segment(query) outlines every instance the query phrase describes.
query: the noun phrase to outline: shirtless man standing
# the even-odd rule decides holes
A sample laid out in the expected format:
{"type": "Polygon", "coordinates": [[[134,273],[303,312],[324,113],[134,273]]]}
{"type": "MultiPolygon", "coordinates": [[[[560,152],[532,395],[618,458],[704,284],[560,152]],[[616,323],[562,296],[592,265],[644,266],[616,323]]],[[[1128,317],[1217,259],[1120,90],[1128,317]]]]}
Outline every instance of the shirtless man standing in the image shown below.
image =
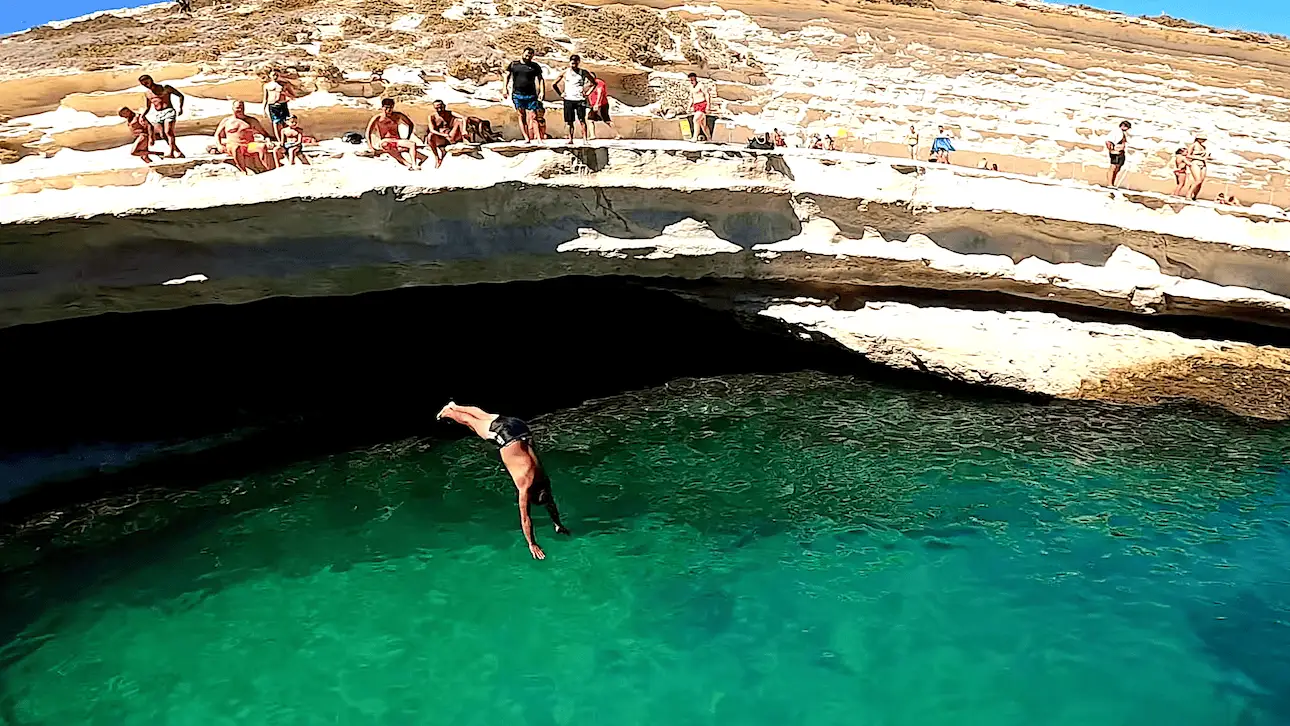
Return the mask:
{"type": "Polygon", "coordinates": [[[693,133],[691,142],[699,143],[701,132],[705,140],[711,141],[706,124],[712,99],[710,91],[705,85],[700,83],[696,73],[691,72],[687,75],[691,86],[690,106],[693,117],[693,133]]]}
{"type": "Polygon", "coordinates": [[[534,503],[545,506],[557,533],[566,535],[571,533],[562,523],[552,492],[550,479],[542,468],[532,444],[532,433],[527,424],[520,419],[492,414],[475,407],[460,406],[450,402],[437,414],[437,419],[448,419],[470,428],[477,436],[498,445],[503,464],[517,488],[521,527],[533,559],[545,559],[545,554],[535,539],[529,506],[534,503]]]}
{"type": "Polygon", "coordinates": [[[365,135],[369,148],[376,152],[388,154],[402,165],[407,166],[414,170],[419,170],[422,161],[429,158],[418,149],[424,145],[414,136],[415,124],[406,114],[395,110],[395,101],[391,97],[381,101],[382,111],[370,119],[365,135]],[[409,127],[409,139],[402,138],[400,128],[404,123],[409,127]],[[374,132],[379,135],[380,147],[373,140],[374,132]],[[404,153],[410,153],[411,163],[404,159],[404,153]]]}
{"type": "Polygon", "coordinates": [[[169,158],[186,158],[177,148],[175,127],[178,118],[183,112],[185,97],[171,85],[159,85],[148,75],[141,75],[138,80],[145,89],[145,106],[142,112],[146,116],[149,109],[154,113],[153,121],[156,125],[158,134],[166,139],[170,147],[169,158]],[[177,99],[177,108],[172,101],[172,97],[177,99]]]}
{"type": "Polygon", "coordinates": [[[269,140],[270,134],[257,118],[245,115],[245,103],[241,101],[234,101],[232,106],[233,114],[220,122],[214,134],[216,143],[228,153],[238,170],[246,174],[250,173],[248,160],[257,159],[265,170],[277,168],[278,148],[269,140]]]}
{"type": "Polygon", "coordinates": [[[427,141],[436,160],[434,167],[439,168],[447,155],[446,147],[451,144],[466,141],[466,117],[447,109],[443,101],[437,100],[433,102],[433,110],[429,116],[429,128],[427,136],[427,141]]]}
{"type": "Polygon", "coordinates": [[[1115,188],[1122,168],[1125,163],[1127,150],[1127,133],[1131,126],[1130,121],[1120,121],[1118,129],[1110,134],[1104,143],[1109,155],[1109,163],[1108,186],[1115,188]]]}
{"type": "Polygon", "coordinates": [[[292,84],[285,78],[279,69],[272,69],[269,80],[263,86],[263,113],[270,121],[273,131],[275,140],[282,141],[281,133],[291,116],[288,103],[298,97],[296,90],[292,84]]]}

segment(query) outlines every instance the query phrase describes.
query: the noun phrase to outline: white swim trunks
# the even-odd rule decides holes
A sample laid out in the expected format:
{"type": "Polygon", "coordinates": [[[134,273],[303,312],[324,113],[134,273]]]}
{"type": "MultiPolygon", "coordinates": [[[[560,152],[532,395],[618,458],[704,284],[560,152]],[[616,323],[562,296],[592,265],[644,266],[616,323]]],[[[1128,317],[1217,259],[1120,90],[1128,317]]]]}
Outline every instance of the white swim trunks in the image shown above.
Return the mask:
{"type": "Polygon", "coordinates": [[[178,115],[177,111],[173,106],[156,112],[155,113],[156,118],[155,122],[160,123],[173,122],[177,120],[178,115]]]}

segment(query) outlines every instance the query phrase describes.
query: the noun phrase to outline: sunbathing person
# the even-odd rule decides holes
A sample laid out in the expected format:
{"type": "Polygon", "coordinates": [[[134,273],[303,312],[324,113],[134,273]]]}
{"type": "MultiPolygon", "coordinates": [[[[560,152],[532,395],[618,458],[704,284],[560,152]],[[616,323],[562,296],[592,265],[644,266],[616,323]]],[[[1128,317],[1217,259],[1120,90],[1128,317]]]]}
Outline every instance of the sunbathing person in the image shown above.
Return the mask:
{"type": "Polygon", "coordinates": [[[303,145],[307,143],[313,143],[314,139],[305,135],[300,125],[298,116],[292,114],[287,121],[287,126],[281,129],[282,147],[290,164],[295,165],[297,161],[305,165],[310,165],[310,161],[304,152],[303,145]]]}
{"type": "Polygon", "coordinates": [[[466,118],[462,115],[447,109],[443,101],[435,100],[433,104],[433,110],[429,117],[429,130],[427,136],[427,141],[436,160],[435,164],[436,168],[440,167],[447,154],[446,148],[449,144],[461,142],[466,140],[466,118]]]}
{"type": "Polygon", "coordinates": [[[234,101],[232,106],[233,114],[221,121],[215,132],[216,143],[231,157],[235,166],[245,174],[251,173],[252,162],[258,162],[258,170],[269,170],[277,168],[280,150],[270,139],[270,134],[257,118],[245,114],[245,103],[241,101],[234,101]]]}
{"type": "Polygon", "coordinates": [[[395,110],[395,101],[391,98],[382,99],[380,113],[372,117],[366,130],[365,137],[370,148],[375,152],[388,154],[402,165],[407,166],[414,170],[419,170],[422,162],[428,158],[420,149],[424,145],[414,136],[415,124],[406,114],[395,110]],[[409,128],[409,138],[402,138],[401,128],[404,124],[409,128]],[[379,147],[373,139],[374,131],[378,135],[379,147]],[[405,153],[410,155],[410,160],[403,157],[405,153]]]}
{"type": "Polygon", "coordinates": [[[155,139],[153,125],[141,114],[136,113],[130,108],[124,107],[119,110],[118,115],[127,121],[128,127],[135,136],[135,141],[131,151],[132,155],[139,157],[145,163],[151,163],[151,146],[155,139]]]}

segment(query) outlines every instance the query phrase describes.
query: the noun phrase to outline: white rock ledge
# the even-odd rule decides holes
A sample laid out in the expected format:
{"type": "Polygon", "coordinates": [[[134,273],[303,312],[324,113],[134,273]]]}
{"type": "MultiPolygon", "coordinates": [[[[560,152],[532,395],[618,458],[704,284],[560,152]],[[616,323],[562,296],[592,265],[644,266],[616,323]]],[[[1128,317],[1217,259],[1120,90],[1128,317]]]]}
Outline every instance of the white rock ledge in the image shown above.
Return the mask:
{"type": "MultiPolygon", "coordinates": [[[[574,147],[499,145],[449,159],[442,170],[407,171],[390,162],[343,154],[247,179],[220,165],[200,166],[179,178],[152,177],[139,186],[50,190],[8,197],[0,213],[0,326],[103,313],[250,301],[272,296],[340,295],[408,286],[535,280],[571,275],[771,281],[840,288],[898,287],[941,291],[982,291],[1144,315],[1178,314],[1232,318],[1290,328],[1290,220],[1144,194],[1127,194],[1085,185],[850,154],[801,151],[774,153],[673,142],[628,141],[574,147]]],[[[1193,340],[1132,326],[1073,322],[1049,313],[947,311],[888,304],[849,313],[815,305],[774,306],[765,313],[797,328],[826,334],[875,361],[964,380],[1059,396],[1080,396],[1129,368],[1231,353],[1245,344],[1193,340]]],[[[1281,357],[1254,357],[1276,369],[1281,357]]]]}

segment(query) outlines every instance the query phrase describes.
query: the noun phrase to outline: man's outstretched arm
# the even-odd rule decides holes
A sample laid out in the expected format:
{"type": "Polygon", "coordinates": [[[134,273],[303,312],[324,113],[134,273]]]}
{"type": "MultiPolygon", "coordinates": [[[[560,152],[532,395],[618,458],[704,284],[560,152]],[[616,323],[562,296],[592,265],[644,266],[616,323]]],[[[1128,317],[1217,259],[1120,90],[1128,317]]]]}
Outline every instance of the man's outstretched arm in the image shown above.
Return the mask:
{"type": "Polygon", "coordinates": [[[518,503],[522,530],[534,559],[540,560],[545,559],[545,554],[535,539],[530,512],[530,497],[528,488],[521,488],[518,497],[518,503]]]}

